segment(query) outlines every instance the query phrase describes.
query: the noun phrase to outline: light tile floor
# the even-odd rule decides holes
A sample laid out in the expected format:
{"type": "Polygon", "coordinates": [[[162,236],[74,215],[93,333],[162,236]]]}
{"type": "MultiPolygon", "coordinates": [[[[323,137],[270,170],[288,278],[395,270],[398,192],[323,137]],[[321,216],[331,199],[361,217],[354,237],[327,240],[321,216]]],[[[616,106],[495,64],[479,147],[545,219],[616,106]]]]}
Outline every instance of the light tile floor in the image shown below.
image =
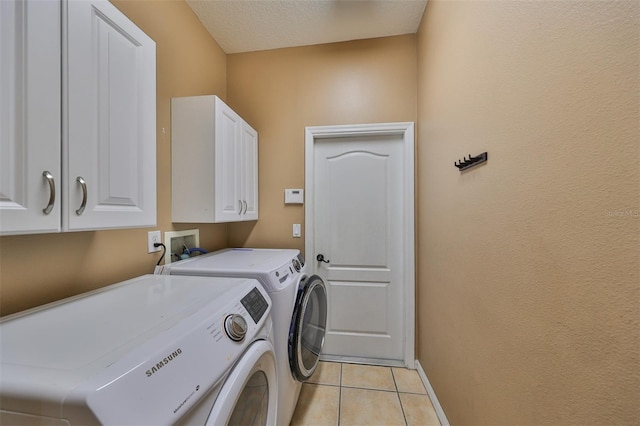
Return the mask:
{"type": "Polygon", "coordinates": [[[417,371],[402,368],[349,364],[330,362],[320,362],[315,374],[302,388],[298,403],[291,422],[291,426],[306,425],[318,426],[323,425],[341,426],[358,425],[401,425],[440,426],[437,416],[417,371]]]}

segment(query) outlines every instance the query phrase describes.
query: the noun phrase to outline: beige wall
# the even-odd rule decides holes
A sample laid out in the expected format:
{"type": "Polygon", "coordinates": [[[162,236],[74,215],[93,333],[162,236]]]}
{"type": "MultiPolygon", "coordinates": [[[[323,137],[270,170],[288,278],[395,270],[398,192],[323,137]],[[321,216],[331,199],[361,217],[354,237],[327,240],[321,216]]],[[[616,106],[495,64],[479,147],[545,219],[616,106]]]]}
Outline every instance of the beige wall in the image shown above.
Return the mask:
{"type": "MultiPolygon", "coordinates": [[[[260,132],[260,222],[247,224],[199,225],[203,247],[211,249],[227,246],[303,247],[304,239],[291,238],[291,223],[304,223],[304,207],[282,205],[285,187],[304,187],[304,126],[418,120],[418,355],[452,424],[637,424],[640,381],[638,312],[640,272],[639,54],[638,2],[454,2],[430,0],[418,35],[251,53],[226,56],[182,1],[113,1],[158,43],[158,228],[164,231],[174,228],[170,221],[170,96],[219,94],[260,132]],[[453,166],[455,159],[489,150],[489,163],[461,175],[453,166]]],[[[2,315],[152,271],[157,255],[146,254],[146,229],[0,237],[0,311],[2,315]]]]}
{"type": "Polygon", "coordinates": [[[414,34],[395,37],[239,54],[228,55],[228,103],[259,132],[259,198],[260,218],[258,222],[229,225],[229,241],[231,246],[282,247],[304,249],[304,238],[292,238],[292,223],[301,223],[304,230],[304,206],[284,204],[284,188],[304,188],[304,128],[308,126],[404,121],[416,121],[416,42],[414,34]]]}
{"type": "MultiPolygon", "coordinates": [[[[157,138],[158,226],[154,228],[4,237],[0,237],[0,314],[4,315],[153,271],[158,254],[146,254],[147,232],[152,229],[173,230],[170,213],[170,97],[200,94],[216,94],[226,99],[226,55],[206,31],[184,1],[141,1],[119,0],[113,2],[157,43],[157,138]]],[[[201,246],[211,249],[225,247],[227,242],[227,225],[199,225],[201,246]]],[[[190,229],[191,226],[179,225],[175,229],[190,229]]]]}
{"type": "Polygon", "coordinates": [[[452,424],[554,424],[638,424],[640,413],[639,314],[640,298],[640,172],[639,151],[640,3],[636,1],[602,2],[455,2],[430,0],[418,36],[419,230],[418,310],[419,358],[452,424]],[[488,150],[489,162],[462,174],[452,165],[456,159],[488,150]]]}

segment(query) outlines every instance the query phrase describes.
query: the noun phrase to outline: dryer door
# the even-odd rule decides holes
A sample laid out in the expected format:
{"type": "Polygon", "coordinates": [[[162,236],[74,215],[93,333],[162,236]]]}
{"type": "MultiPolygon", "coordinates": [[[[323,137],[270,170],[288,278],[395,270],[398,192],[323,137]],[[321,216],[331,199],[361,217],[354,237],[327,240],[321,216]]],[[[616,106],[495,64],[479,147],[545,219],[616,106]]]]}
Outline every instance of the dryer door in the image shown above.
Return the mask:
{"type": "Polygon", "coordinates": [[[277,397],[277,389],[276,368],[274,350],[270,343],[264,340],[257,342],[250,346],[238,362],[222,387],[206,423],[207,426],[229,425],[256,426],[272,425],[276,424],[277,397]]]}
{"type": "Polygon", "coordinates": [[[312,376],[318,364],[324,342],[327,317],[327,300],[325,283],[319,276],[313,275],[300,284],[294,310],[289,336],[288,348],[289,352],[289,359],[293,375],[298,381],[305,381],[312,376]]]}

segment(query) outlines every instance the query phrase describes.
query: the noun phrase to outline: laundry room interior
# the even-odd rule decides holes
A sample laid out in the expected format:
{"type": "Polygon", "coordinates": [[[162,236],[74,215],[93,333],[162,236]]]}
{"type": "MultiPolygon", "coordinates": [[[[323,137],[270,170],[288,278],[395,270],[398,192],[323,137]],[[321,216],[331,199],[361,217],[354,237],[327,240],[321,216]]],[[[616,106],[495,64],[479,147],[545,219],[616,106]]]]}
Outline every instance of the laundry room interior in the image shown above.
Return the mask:
{"type": "MultiPolygon", "coordinates": [[[[412,353],[402,353],[410,372],[417,369],[431,401],[436,424],[499,425],[637,425],[640,420],[640,20],[639,0],[566,1],[423,1],[412,31],[398,34],[305,45],[227,52],[194,12],[199,1],[165,0],[109,0],[112,4],[156,43],[155,166],[156,186],[155,225],[91,231],[3,234],[0,238],[0,315],[4,317],[147,274],[153,274],[163,252],[148,253],[149,231],[198,231],[198,247],[209,252],[231,248],[299,249],[312,271],[327,267],[308,246],[308,201],[285,204],[285,190],[302,189],[308,198],[308,134],[325,126],[357,126],[381,123],[411,123],[411,162],[399,170],[412,170],[410,214],[402,218],[413,232],[402,264],[414,265],[402,281],[411,287],[400,313],[411,312],[412,353]],[[178,222],[172,219],[172,172],[196,183],[207,173],[195,167],[172,168],[172,98],[216,95],[258,133],[257,173],[259,209],[256,220],[218,223],[178,222]],[[461,166],[483,155],[487,157],[463,171],[461,166]]],[[[330,399],[344,397],[355,388],[343,381],[356,376],[352,363],[326,359],[321,362],[323,378],[311,383],[331,387],[330,399]]],[[[375,214],[358,201],[343,210],[355,224],[375,214]]],[[[347,15],[363,4],[392,2],[327,0],[347,15]]],[[[402,394],[398,365],[383,364],[395,382],[388,390],[402,394]]],[[[340,406],[327,424],[358,424],[340,420],[340,406]]],[[[426,419],[413,420],[405,413],[399,424],[425,424],[426,419]]],[[[260,9],[270,3],[242,1],[260,9]]],[[[374,322],[376,313],[360,321],[374,322]]]]}

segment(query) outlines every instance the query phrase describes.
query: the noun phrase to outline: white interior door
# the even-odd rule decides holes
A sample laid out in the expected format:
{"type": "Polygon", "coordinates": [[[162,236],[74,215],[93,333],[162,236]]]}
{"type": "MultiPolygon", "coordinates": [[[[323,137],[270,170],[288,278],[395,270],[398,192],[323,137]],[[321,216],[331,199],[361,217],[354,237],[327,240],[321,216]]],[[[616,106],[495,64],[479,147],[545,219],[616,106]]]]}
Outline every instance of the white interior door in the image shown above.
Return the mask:
{"type": "Polygon", "coordinates": [[[410,138],[403,132],[333,134],[313,138],[312,161],[308,159],[307,182],[307,207],[313,210],[307,217],[307,260],[327,283],[328,310],[327,329],[323,354],[327,357],[347,357],[395,361],[412,365],[413,353],[413,298],[408,295],[413,292],[413,129],[412,124],[410,138]],[[327,262],[316,261],[318,254],[323,255],[327,262]],[[408,308],[412,315],[406,315],[408,308]]]}

